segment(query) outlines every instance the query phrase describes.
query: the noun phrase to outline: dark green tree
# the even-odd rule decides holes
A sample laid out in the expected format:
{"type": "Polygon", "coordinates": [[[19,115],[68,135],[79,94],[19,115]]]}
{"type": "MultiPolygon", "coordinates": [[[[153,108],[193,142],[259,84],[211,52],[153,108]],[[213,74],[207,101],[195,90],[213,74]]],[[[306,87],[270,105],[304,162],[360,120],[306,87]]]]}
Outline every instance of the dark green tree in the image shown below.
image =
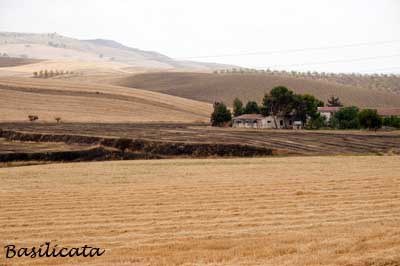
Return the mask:
{"type": "Polygon", "coordinates": [[[323,127],[326,127],[327,123],[326,122],[326,117],[319,114],[318,113],[317,117],[310,118],[307,122],[306,128],[307,127],[309,129],[319,129],[323,127]]]}
{"type": "Polygon", "coordinates": [[[213,106],[214,108],[214,110],[212,114],[211,115],[211,119],[210,119],[212,127],[213,126],[223,126],[229,122],[231,121],[232,117],[230,110],[228,109],[224,103],[220,102],[215,102],[213,106]]]}
{"type": "Polygon", "coordinates": [[[349,107],[345,107],[340,110],[334,114],[334,116],[332,120],[332,126],[336,128],[343,129],[358,129],[360,126],[358,115],[359,109],[355,106],[351,106],[349,107]]]}
{"type": "Polygon", "coordinates": [[[255,101],[248,101],[244,109],[244,113],[247,114],[258,114],[260,113],[260,109],[258,105],[255,101]]]}
{"type": "Polygon", "coordinates": [[[233,102],[233,110],[234,116],[239,116],[243,114],[244,112],[243,104],[241,100],[237,98],[235,98],[233,102]]]}
{"type": "Polygon", "coordinates": [[[381,128],[382,124],[382,119],[377,112],[377,110],[369,109],[365,109],[360,112],[359,111],[358,117],[361,128],[372,129],[378,130],[377,129],[381,128]]]}
{"type": "Polygon", "coordinates": [[[332,96],[328,99],[328,103],[327,106],[332,107],[341,107],[344,105],[342,105],[340,100],[339,97],[336,97],[332,96]]]}
{"type": "Polygon", "coordinates": [[[391,116],[389,117],[385,117],[383,120],[383,125],[389,127],[400,128],[400,117],[396,116],[391,116]]]}
{"type": "Polygon", "coordinates": [[[261,110],[266,113],[273,115],[275,127],[277,128],[277,124],[276,117],[278,115],[282,115],[286,116],[290,114],[295,106],[296,102],[295,96],[293,92],[285,87],[279,86],[272,89],[269,94],[266,94],[263,99],[263,102],[261,110]]]}
{"type": "Polygon", "coordinates": [[[294,101],[293,108],[297,120],[301,120],[304,124],[307,120],[307,118],[311,119],[315,119],[319,118],[318,107],[324,106],[324,103],[313,96],[308,94],[303,94],[305,95],[294,95],[294,101]]]}

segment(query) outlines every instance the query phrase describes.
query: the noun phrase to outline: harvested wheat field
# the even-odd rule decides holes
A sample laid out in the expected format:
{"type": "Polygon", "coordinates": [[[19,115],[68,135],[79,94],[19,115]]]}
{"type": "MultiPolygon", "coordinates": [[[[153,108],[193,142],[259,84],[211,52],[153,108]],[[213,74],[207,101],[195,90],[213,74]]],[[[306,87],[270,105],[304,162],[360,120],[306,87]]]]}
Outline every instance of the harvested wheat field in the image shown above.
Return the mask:
{"type": "Polygon", "coordinates": [[[5,260],[1,255],[0,265],[30,265],[34,262],[43,265],[292,265],[400,265],[400,157],[366,156],[338,157],[306,157],[239,159],[214,159],[110,162],[42,165],[0,169],[0,245],[13,244],[19,247],[38,246],[47,241],[67,247],[90,245],[106,249],[106,254],[97,258],[39,258],[33,259],[17,258],[5,260]]]}
{"type": "Polygon", "coordinates": [[[212,111],[212,105],[207,103],[182,98],[153,92],[108,85],[34,78],[0,78],[0,121],[28,121],[28,115],[38,115],[40,121],[54,121],[55,117],[59,117],[66,122],[149,122],[153,121],[205,122],[209,120],[209,116],[212,111]]]}

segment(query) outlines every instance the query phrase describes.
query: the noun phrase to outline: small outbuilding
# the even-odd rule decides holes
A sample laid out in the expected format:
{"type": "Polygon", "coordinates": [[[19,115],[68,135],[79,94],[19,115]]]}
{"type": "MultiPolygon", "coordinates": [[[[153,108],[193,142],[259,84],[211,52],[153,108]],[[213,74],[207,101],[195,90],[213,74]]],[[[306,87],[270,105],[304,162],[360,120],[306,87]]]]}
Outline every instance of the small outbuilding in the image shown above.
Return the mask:
{"type": "Polygon", "coordinates": [[[319,112],[321,116],[325,117],[327,122],[329,122],[331,120],[335,113],[339,111],[342,107],[331,107],[327,106],[325,107],[318,107],[317,110],[319,112]]]}

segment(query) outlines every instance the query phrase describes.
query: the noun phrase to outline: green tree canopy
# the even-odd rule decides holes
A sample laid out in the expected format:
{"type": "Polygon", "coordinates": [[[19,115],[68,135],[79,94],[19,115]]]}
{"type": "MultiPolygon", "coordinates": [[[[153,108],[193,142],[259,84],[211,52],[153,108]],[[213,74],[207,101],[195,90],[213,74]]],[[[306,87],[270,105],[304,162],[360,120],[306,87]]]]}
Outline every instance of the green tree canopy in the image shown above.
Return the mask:
{"type": "Polygon", "coordinates": [[[358,129],[360,126],[358,116],[359,109],[355,106],[351,106],[349,107],[345,107],[335,113],[334,118],[333,116],[332,123],[333,127],[341,129],[358,129]]]}
{"type": "Polygon", "coordinates": [[[255,101],[249,101],[248,103],[247,101],[246,107],[244,109],[244,113],[247,114],[258,114],[260,113],[260,109],[258,105],[255,101]]]}
{"type": "Polygon", "coordinates": [[[233,108],[234,116],[239,116],[243,114],[244,112],[243,104],[241,100],[237,98],[235,98],[233,102],[233,108]]]}
{"type": "Polygon", "coordinates": [[[318,112],[318,107],[324,106],[324,103],[313,96],[308,94],[303,94],[305,95],[295,95],[294,98],[294,110],[296,115],[296,119],[298,119],[304,122],[305,123],[306,122],[307,118],[313,119],[317,119],[320,115],[318,112]]]}
{"type": "Polygon", "coordinates": [[[374,130],[381,128],[382,124],[382,119],[377,112],[377,110],[369,109],[365,109],[360,112],[359,111],[358,117],[360,125],[362,128],[371,129],[376,129],[374,130]]]}
{"type": "Polygon", "coordinates": [[[211,115],[211,125],[214,126],[222,126],[226,124],[227,122],[231,121],[232,117],[230,110],[228,109],[224,103],[220,102],[215,102],[213,106],[214,108],[214,110],[212,114],[211,115]]]}
{"type": "Polygon", "coordinates": [[[389,117],[385,117],[383,120],[383,125],[385,126],[397,128],[400,128],[400,117],[398,116],[391,116],[389,117]]]}
{"type": "Polygon", "coordinates": [[[272,89],[269,94],[266,94],[263,99],[263,106],[266,111],[267,112],[272,114],[275,116],[279,114],[287,115],[288,114],[292,111],[295,103],[295,97],[293,92],[285,87],[281,86],[279,86],[272,89]]]}

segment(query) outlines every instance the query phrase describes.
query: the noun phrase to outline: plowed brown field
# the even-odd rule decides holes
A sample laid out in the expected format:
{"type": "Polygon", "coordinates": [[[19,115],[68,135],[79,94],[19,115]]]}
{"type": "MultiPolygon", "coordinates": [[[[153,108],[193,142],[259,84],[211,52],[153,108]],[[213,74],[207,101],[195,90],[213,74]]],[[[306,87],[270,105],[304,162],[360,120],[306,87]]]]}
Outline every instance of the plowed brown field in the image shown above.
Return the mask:
{"type": "Polygon", "coordinates": [[[232,105],[234,98],[239,97],[242,101],[254,100],[261,102],[264,95],[266,93],[275,86],[286,86],[296,92],[302,94],[306,93],[311,94],[324,101],[333,95],[338,96],[345,105],[355,105],[361,107],[400,107],[400,96],[388,91],[379,91],[366,87],[362,87],[343,85],[333,82],[321,81],[299,78],[270,75],[240,74],[230,74],[220,75],[204,73],[180,73],[148,73],[116,78],[112,83],[123,86],[159,92],[186,98],[209,102],[219,101],[223,101],[228,105],[232,105]]]}
{"type": "Polygon", "coordinates": [[[284,154],[318,155],[371,154],[381,153],[386,154],[400,154],[400,131],[387,132],[361,131],[319,130],[321,131],[295,130],[274,130],[217,128],[199,124],[171,123],[126,123],[122,124],[66,123],[57,124],[53,123],[0,123],[0,129],[32,133],[102,136],[107,136],[121,138],[152,140],[166,142],[243,144],[274,149],[279,153],[284,154]]]}

